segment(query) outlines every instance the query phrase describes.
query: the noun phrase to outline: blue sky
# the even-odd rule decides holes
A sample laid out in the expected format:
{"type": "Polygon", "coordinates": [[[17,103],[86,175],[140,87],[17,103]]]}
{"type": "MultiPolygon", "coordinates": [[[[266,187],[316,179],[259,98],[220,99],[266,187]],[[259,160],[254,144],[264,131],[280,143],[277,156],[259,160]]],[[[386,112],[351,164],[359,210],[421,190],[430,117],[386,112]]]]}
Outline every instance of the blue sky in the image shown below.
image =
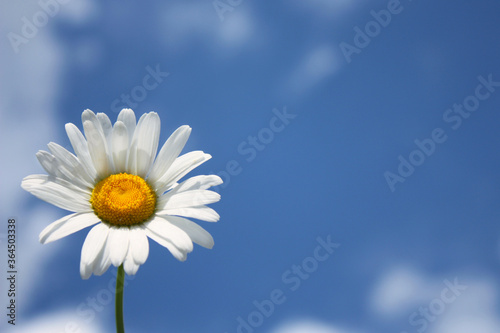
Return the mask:
{"type": "MultiPolygon", "coordinates": [[[[178,262],[162,247],[152,242],[149,258],[125,289],[125,317],[127,332],[287,333],[468,332],[495,333],[500,331],[500,230],[499,187],[500,57],[499,3],[492,1],[338,1],[222,1],[194,1],[106,2],[74,0],[63,3],[52,1],[1,4],[0,78],[1,200],[2,221],[16,217],[18,241],[18,314],[16,328],[1,320],[0,329],[7,332],[71,332],[73,324],[84,333],[114,331],[114,311],[108,286],[113,284],[115,268],[83,282],[79,275],[80,253],[87,229],[44,247],[37,240],[42,228],[67,213],[33,197],[19,188],[22,177],[42,171],[34,154],[52,140],[70,149],[63,124],[71,122],[82,128],[80,118],[83,109],[107,113],[114,122],[121,107],[132,107],[137,114],[158,111],[162,122],[161,143],[181,124],[194,128],[184,151],[203,150],[214,157],[189,175],[217,173],[226,181],[218,190],[223,199],[213,207],[222,215],[218,224],[201,223],[216,239],[213,251],[196,246],[185,263],[178,262]],[[99,300],[94,308],[87,297],[99,300]],[[37,23],[35,32],[25,26],[37,23]]],[[[2,301],[6,302],[5,283],[2,279],[2,301]]],[[[0,238],[3,252],[6,238],[0,238]]]]}

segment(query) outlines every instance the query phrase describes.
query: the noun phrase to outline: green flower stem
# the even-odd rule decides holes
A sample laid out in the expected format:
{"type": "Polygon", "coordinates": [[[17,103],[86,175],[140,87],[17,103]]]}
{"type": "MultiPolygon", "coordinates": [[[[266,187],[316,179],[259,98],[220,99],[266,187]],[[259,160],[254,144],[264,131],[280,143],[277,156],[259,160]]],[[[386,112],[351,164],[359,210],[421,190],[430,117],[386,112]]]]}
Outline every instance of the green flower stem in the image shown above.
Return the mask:
{"type": "Polygon", "coordinates": [[[116,326],[117,333],[125,333],[124,327],[123,314],[123,298],[124,280],[125,274],[123,264],[118,267],[117,276],[116,287],[115,304],[116,326]]]}

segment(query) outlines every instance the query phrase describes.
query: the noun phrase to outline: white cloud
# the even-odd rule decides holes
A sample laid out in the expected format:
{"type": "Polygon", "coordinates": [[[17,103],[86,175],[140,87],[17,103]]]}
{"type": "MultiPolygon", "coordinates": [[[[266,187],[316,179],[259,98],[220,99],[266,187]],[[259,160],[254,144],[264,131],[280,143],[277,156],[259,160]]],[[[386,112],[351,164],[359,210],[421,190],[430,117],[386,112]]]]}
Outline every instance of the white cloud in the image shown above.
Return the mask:
{"type": "MultiPolygon", "coordinates": [[[[64,66],[61,48],[49,33],[48,29],[40,29],[37,35],[21,46],[16,54],[12,48],[2,48],[1,55],[0,70],[2,74],[0,82],[0,112],[2,120],[0,124],[0,134],[2,145],[2,155],[10,157],[0,160],[2,172],[2,187],[8,190],[2,192],[3,196],[0,205],[0,211],[13,213],[20,210],[21,200],[24,194],[20,189],[20,182],[23,177],[34,171],[42,171],[36,164],[35,152],[42,147],[42,144],[59,138],[59,131],[55,131],[55,107],[58,96],[58,88],[60,87],[61,67],[64,66]]],[[[7,30],[16,31],[17,25],[16,21],[12,21],[7,30]]]]}
{"type": "Polygon", "coordinates": [[[251,38],[254,27],[253,26],[253,19],[248,12],[248,10],[242,10],[235,13],[221,24],[217,27],[217,31],[218,37],[222,43],[229,44],[238,44],[242,43],[251,38]]]}
{"type": "Polygon", "coordinates": [[[447,333],[451,332],[456,333],[468,333],[472,332],[489,333],[496,333],[500,332],[500,321],[497,319],[490,316],[483,316],[482,318],[478,316],[474,317],[455,317],[447,316],[443,323],[439,324],[436,329],[430,331],[430,333],[447,333]]]}
{"type": "MultiPolygon", "coordinates": [[[[500,320],[497,309],[500,299],[500,295],[495,278],[482,276],[478,278],[468,278],[456,273],[447,274],[448,278],[426,275],[408,266],[394,267],[382,277],[367,300],[377,316],[388,324],[392,322],[405,323],[395,331],[399,332],[454,333],[468,333],[472,332],[489,333],[500,333],[500,320]],[[427,308],[426,314],[433,319],[425,321],[426,317],[419,312],[421,308],[427,308]],[[450,289],[450,284],[461,287],[454,291],[450,289]],[[413,324],[409,319],[414,313],[413,324]],[[444,289],[448,289],[444,294],[448,302],[443,297],[444,289]],[[439,302],[442,307],[436,306],[439,302]],[[443,281],[448,280],[448,284],[443,281]]],[[[346,328],[314,320],[306,319],[288,321],[269,332],[272,333],[349,333],[360,332],[362,324],[355,328],[346,328]]]]}
{"type": "Polygon", "coordinates": [[[286,323],[271,331],[271,333],[353,333],[356,331],[350,330],[342,329],[323,323],[313,320],[300,320],[286,323]]]}
{"type": "MultiPolygon", "coordinates": [[[[38,33],[28,40],[27,44],[20,45],[18,54],[14,51],[7,38],[2,41],[8,45],[0,48],[0,118],[0,137],[2,158],[0,162],[1,174],[1,188],[0,209],[3,219],[13,217],[17,219],[18,274],[17,289],[23,291],[16,295],[19,317],[23,317],[23,309],[29,306],[32,290],[41,282],[39,276],[45,264],[60,247],[56,245],[40,251],[41,245],[38,241],[38,234],[47,224],[64,215],[62,211],[47,204],[36,205],[32,207],[26,203],[34,197],[20,188],[22,178],[30,174],[43,172],[36,159],[35,154],[39,149],[46,149],[46,144],[50,141],[59,141],[63,134],[63,126],[57,122],[56,107],[62,85],[61,79],[64,68],[63,53],[61,46],[51,33],[51,29],[46,26],[39,28],[38,33]]],[[[41,9],[37,2],[11,2],[0,14],[3,32],[20,33],[22,24],[20,17],[29,17],[41,9]]],[[[2,279],[0,283],[1,290],[5,290],[6,280],[2,279]]],[[[0,326],[6,325],[6,321],[1,321],[0,326]]],[[[27,332],[40,331],[27,329],[27,332]]]]}
{"type": "Polygon", "coordinates": [[[475,280],[468,284],[468,288],[450,307],[443,316],[434,324],[430,324],[429,333],[449,333],[447,332],[460,333],[478,332],[485,333],[496,333],[500,332],[500,320],[496,311],[499,301],[499,294],[497,286],[494,282],[485,279],[475,280]]]}
{"type": "MultiPolygon", "coordinates": [[[[48,205],[41,205],[28,210],[24,206],[25,213],[20,210],[11,210],[17,219],[17,241],[16,241],[18,257],[17,264],[18,278],[16,282],[18,290],[23,291],[16,294],[16,300],[19,312],[21,312],[30,304],[32,291],[43,286],[44,281],[40,277],[45,263],[59,252],[63,243],[55,244],[51,246],[42,247],[38,240],[38,236],[41,230],[51,222],[61,217],[61,211],[53,208],[48,205]]],[[[6,290],[3,286],[4,282],[2,279],[2,290],[6,290]]]]}
{"type": "Polygon", "coordinates": [[[383,276],[375,287],[370,297],[370,308],[378,315],[390,318],[404,314],[408,314],[409,311],[417,305],[425,301],[430,299],[439,292],[440,285],[433,285],[433,282],[428,280],[412,268],[406,267],[396,267],[388,272],[383,276]]]}
{"type": "Polygon", "coordinates": [[[331,45],[321,45],[314,48],[304,55],[290,75],[286,82],[285,86],[288,92],[294,95],[297,94],[303,94],[307,92],[323,80],[337,72],[343,63],[341,56],[331,45]]]}
{"type": "Polygon", "coordinates": [[[34,318],[28,322],[17,320],[16,325],[2,332],[9,333],[50,333],[69,332],[92,333],[104,333],[106,330],[94,321],[87,323],[85,322],[74,313],[68,312],[57,312],[34,318]]]}
{"type": "Polygon", "coordinates": [[[365,3],[367,0],[338,0],[334,1],[328,0],[310,0],[306,1],[300,0],[296,0],[292,1],[285,1],[286,5],[291,4],[296,8],[302,12],[307,11],[315,15],[315,17],[322,17],[326,19],[333,17],[333,16],[338,18],[345,17],[346,12],[358,8],[359,5],[365,3]]]}
{"type": "Polygon", "coordinates": [[[164,18],[163,27],[165,30],[165,42],[172,53],[181,50],[187,46],[194,43],[207,42],[207,45],[212,46],[215,54],[221,55],[225,55],[230,51],[244,47],[251,47],[253,48],[262,43],[262,33],[257,33],[257,24],[249,6],[239,6],[234,8],[232,12],[228,12],[223,22],[221,22],[216,11],[212,6],[212,2],[200,3],[179,2],[179,3],[166,5],[164,9],[164,18]]]}
{"type": "Polygon", "coordinates": [[[396,267],[385,274],[375,287],[369,301],[370,306],[377,316],[385,320],[394,320],[407,319],[405,327],[401,327],[399,331],[404,332],[418,331],[432,333],[467,333],[471,332],[492,333],[500,332],[500,320],[496,309],[500,299],[497,285],[494,278],[489,279],[488,277],[475,278],[467,277],[462,274],[452,273],[445,277],[428,276],[414,269],[403,266],[396,267]],[[462,286],[454,291],[450,287],[450,283],[462,286]]]}
{"type": "Polygon", "coordinates": [[[75,25],[81,25],[87,23],[88,21],[98,17],[100,14],[100,8],[96,1],[92,0],[72,0],[65,4],[61,5],[61,9],[60,18],[75,25]]]}
{"type": "MultiPolygon", "coordinates": [[[[23,177],[34,172],[43,171],[36,163],[35,153],[43,144],[59,138],[59,131],[55,131],[55,107],[60,85],[61,68],[63,65],[61,49],[47,30],[40,30],[38,34],[26,44],[21,45],[20,52],[16,54],[12,48],[2,48],[0,67],[1,76],[0,85],[0,111],[2,122],[0,122],[0,134],[2,145],[2,155],[9,158],[2,158],[0,162],[2,173],[2,197],[0,201],[0,210],[6,214],[13,215],[21,211],[26,192],[21,190],[20,183],[23,177]]],[[[5,28],[9,31],[16,31],[17,25],[16,20],[10,20],[10,24],[5,28]]],[[[19,8],[15,7],[2,15],[1,20],[11,11],[19,14],[19,8]]],[[[10,3],[12,7],[18,3],[10,3]]]]}

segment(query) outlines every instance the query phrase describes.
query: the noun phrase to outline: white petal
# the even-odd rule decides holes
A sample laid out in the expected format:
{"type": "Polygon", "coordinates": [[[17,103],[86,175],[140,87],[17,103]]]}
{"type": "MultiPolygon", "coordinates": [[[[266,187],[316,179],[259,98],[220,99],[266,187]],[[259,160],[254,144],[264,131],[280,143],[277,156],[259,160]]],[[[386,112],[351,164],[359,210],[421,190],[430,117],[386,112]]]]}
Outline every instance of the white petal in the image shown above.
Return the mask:
{"type": "Polygon", "coordinates": [[[145,178],[154,160],[157,150],[160,131],[160,120],[158,114],[154,112],[150,112],[145,117],[141,117],[134,134],[130,150],[132,157],[129,161],[129,165],[133,169],[135,164],[135,174],[144,178],[145,178]]]}
{"type": "Polygon", "coordinates": [[[198,175],[200,176],[195,176],[188,179],[183,182],[177,186],[173,189],[176,193],[192,190],[205,190],[213,186],[217,186],[223,183],[222,179],[216,175],[198,175]]]}
{"type": "Polygon", "coordinates": [[[94,123],[90,121],[85,121],[83,125],[84,127],[85,134],[87,138],[90,155],[96,170],[99,178],[102,179],[110,175],[113,171],[109,159],[107,152],[107,145],[106,141],[102,132],[96,128],[94,123]]]}
{"type": "Polygon", "coordinates": [[[193,190],[179,193],[173,192],[171,196],[170,191],[161,197],[158,203],[158,208],[161,209],[181,208],[188,207],[197,206],[209,204],[220,201],[220,195],[216,192],[208,190],[193,190]]]}
{"type": "Polygon", "coordinates": [[[77,127],[73,123],[69,123],[65,125],[66,132],[76,155],[84,166],[87,172],[93,181],[97,177],[97,173],[91,159],[87,143],[83,135],[77,127]]]}
{"type": "Polygon", "coordinates": [[[49,225],[40,233],[39,238],[40,243],[44,244],[49,234],[50,236],[51,231],[58,228],[65,223],[70,219],[75,216],[79,214],[80,213],[74,213],[65,216],[53,222],[49,225]]]}
{"type": "Polygon", "coordinates": [[[108,232],[108,236],[105,242],[101,251],[98,255],[96,259],[92,268],[93,273],[98,276],[99,276],[105,273],[110,266],[111,265],[110,254],[110,249],[109,234],[108,232]]]}
{"type": "Polygon", "coordinates": [[[108,236],[109,230],[110,229],[105,223],[100,223],[92,228],[88,234],[86,238],[82,247],[81,256],[81,262],[87,265],[93,263],[102,249],[108,236]]]}
{"type": "Polygon", "coordinates": [[[137,161],[137,171],[139,176],[145,178],[151,167],[156,156],[159,140],[161,125],[160,119],[157,113],[153,112],[149,112],[148,117],[146,117],[138,134],[137,161]]]}
{"type": "Polygon", "coordinates": [[[195,168],[211,158],[211,155],[203,153],[202,151],[192,151],[181,156],[176,159],[166,173],[153,185],[157,191],[157,193],[162,193],[169,189],[172,185],[189,172],[195,168]]]}
{"type": "Polygon", "coordinates": [[[92,189],[94,181],[88,173],[77,157],[67,150],[61,146],[51,141],[48,145],[49,149],[58,162],[58,166],[62,174],[64,174],[66,179],[78,186],[85,189],[92,189]]]}
{"type": "Polygon", "coordinates": [[[155,183],[160,177],[164,175],[183,149],[189,137],[191,132],[191,128],[186,125],[180,127],[170,136],[161,149],[154,164],[150,173],[148,177],[151,183],[155,183]]]}
{"type": "Polygon", "coordinates": [[[222,180],[219,176],[213,175],[202,175],[198,176],[192,177],[179,184],[175,185],[169,192],[161,196],[158,202],[158,209],[164,209],[166,202],[174,195],[178,193],[194,190],[205,190],[213,186],[216,186],[222,184],[222,180]]]}
{"type": "Polygon", "coordinates": [[[137,175],[137,156],[138,138],[138,134],[137,134],[139,130],[142,126],[142,124],[147,115],[148,114],[143,114],[140,118],[133,134],[131,142],[129,148],[129,152],[127,160],[127,172],[132,174],[137,175]]]}
{"type": "Polygon", "coordinates": [[[145,230],[141,227],[133,227],[129,229],[131,230],[130,236],[130,240],[129,253],[134,260],[135,264],[140,265],[144,264],[148,257],[149,251],[149,243],[146,234],[145,230]]]}
{"type": "Polygon", "coordinates": [[[136,274],[138,270],[140,265],[135,262],[129,250],[129,252],[126,257],[123,266],[124,264],[124,269],[127,275],[134,275],[136,274]]]}
{"type": "Polygon", "coordinates": [[[180,261],[185,261],[187,258],[187,254],[186,252],[179,249],[173,244],[169,241],[161,237],[152,231],[148,229],[146,229],[146,234],[147,236],[155,241],[169,250],[174,257],[180,261]]]}
{"type": "Polygon", "coordinates": [[[24,178],[21,184],[22,188],[39,198],[60,208],[71,211],[78,212],[87,212],[92,210],[89,200],[90,200],[90,194],[83,190],[62,179],[56,177],[44,175],[31,175],[24,178]]]}
{"type": "Polygon", "coordinates": [[[77,213],[66,216],[52,223],[43,230],[39,235],[39,239],[42,244],[46,244],[64,237],[76,232],[87,227],[95,224],[101,221],[99,219],[92,211],[87,213],[77,213]]]}
{"type": "MultiPolygon", "coordinates": [[[[106,115],[102,116],[103,115],[99,116],[99,114],[93,114],[95,113],[88,109],[82,113],[82,124],[84,124],[88,121],[92,123],[94,127],[100,134],[104,139],[106,143],[105,148],[106,146],[106,151],[109,152],[108,145],[108,140],[111,128],[108,128],[106,132],[105,131],[103,127],[103,122],[106,126],[110,125],[109,117],[108,119],[109,123],[108,125],[106,120],[107,116],[106,115]]],[[[87,140],[88,142],[88,137],[87,140]]]]}
{"type": "Polygon", "coordinates": [[[178,227],[188,234],[192,241],[204,247],[209,249],[213,248],[214,241],[211,235],[204,229],[197,224],[187,219],[179,217],[172,216],[164,218],[174,225],[178,227]]]}
{"type": "Polygon", "coordinates": [[[85,280],[89,279],[92,274],[92,266],[90,265],[84,265],[80,260],[80,272],[81,278],[85,280]]]}
{"type": "Polygon", "coordinates": [[[88,279],[92,273],[93,268],[97,259],[99,255],[103,250],[109,231],[109,227],[103,223],[101,223],[94,227],[93,227],[87,236],[83,245],[81,253],[80,272],[82,279],[88,279]]]}
{"type": "Polygon", "coordinates": [[[101,126],[104,135],[107,140],[109,147],[109,145],[111,138],[112,128],[112,124],[108,116],[104,113],[97,113],[97,118],[101,126]]]}
{"type": "Polygon", "coordinates": [[[129,141],[127,128],[123,122],[117,121],[114,126],[112,132],[112,152],[115,168],[115,172],[119,173],[126,171],[126,167],[128,150],[129,141]]]}
{"type": "Polygon", "coordinates": [[[123,109],[119,114],[117,120],[123,122],[127,128],[127,129],[129,140],[128,146],[130,146],[134,133],[136,126],[136,120],[135,113],[130,109],[123,109]]]}
{"type": "Polygon", "coordinates": [[[174,208],[156,211],[156,215],[164,217],[167,215],[176,215],[185,217],[192,218],[209,222],[217,222],[220,218],[219,214],[214,210],[206,206],[202,205],[203,206],[199,206],[180,208],[174,208]]]}
{"type": "Polygon", "coordinates": [[[111,262],[108,255],[107,256],[106,248],[101,254],[98,261],[97,260],[93,268],[93,272],[96,276],[100,276],[104,274],[108,269],[111,265],[111,262]]]}
{"type": "Polygon", "coordinates": [[[86,109],[82,114],[81,118],[82,122],[82,124],[88,121],[92,122],[95,128],[102,134],[104,134],[101,124],[96,114],[92,111],[88,109],[86,109]]]}
{"type": "Polygon", "coordinates": [[[167,241],[171,242],[173,244],[180,250],[183,252],[191,252],[193,249],[193,245],[191,240],[187,234],[182,230],[169,222],[163,218],[159,217],[155,217],[154,219],[144,224],[144,227],[167,241]]]}
{"type": "Polygon", "coordinates": [[[45,151],[40,151],[36,153],[36,156],[40,164],[49,175],[52,176],[60,178],[64,178],[65,176],[61,173],[59,164],[55,157],[51,154],[45,151]]]}
{"type": "Polygon", "coordinates": [[[126,227],[111,227],[110,230],[108,239],[109,245],[110,256],[110,260],[113,265],[117,267],[122,264],[128,251],[129,245],[129,236],[130,230],[126,227]]]}

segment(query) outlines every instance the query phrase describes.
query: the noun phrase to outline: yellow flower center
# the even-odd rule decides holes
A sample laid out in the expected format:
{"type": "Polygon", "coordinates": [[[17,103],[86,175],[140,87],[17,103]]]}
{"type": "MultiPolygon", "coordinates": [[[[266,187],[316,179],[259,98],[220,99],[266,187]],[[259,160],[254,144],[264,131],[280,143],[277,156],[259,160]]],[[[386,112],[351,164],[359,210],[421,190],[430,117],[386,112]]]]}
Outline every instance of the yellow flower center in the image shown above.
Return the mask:
{"type": "Polygon", "coordinates": [[[142,223],[146,221],[155,211],[157,197],[155,192],[144,179],[138,176],[124,173],[109,176],[101,181],[94,187],[90,201],[97,216],[104,222],[112,225],[123,226],[128,226],[142,223]]]}

